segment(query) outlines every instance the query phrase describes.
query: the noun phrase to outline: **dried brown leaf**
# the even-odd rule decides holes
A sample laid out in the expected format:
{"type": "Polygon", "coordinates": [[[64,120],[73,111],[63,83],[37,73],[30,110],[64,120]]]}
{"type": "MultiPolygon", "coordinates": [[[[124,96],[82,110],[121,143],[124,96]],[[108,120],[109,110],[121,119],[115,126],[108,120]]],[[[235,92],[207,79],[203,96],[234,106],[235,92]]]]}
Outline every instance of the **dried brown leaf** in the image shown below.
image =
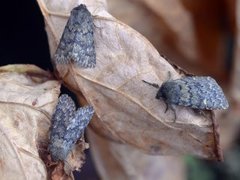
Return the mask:
{"type": "Polygon", "coordinates": [[[50,177],[53,179],[73,179],[72,172],[74,170],[79,170],[84,162],[85,156],[83,151],[88,147],[83,138],[79,141],[65,162],[52,162],[47,148],[49,139],[48,135],[51,122],[51,117],[54,111],[60,92],[60,85],[59,81],[56,81],[51,74],[33,65],[11,65],[0,67],[0,142],[0,170],[1,178],[6,179],[29,179],[46,179],[50,177]]]}
{"type": "MultiPolygon", "coordinates": [[[[218,133],[212,112],[204,112],[204,116],[193,112],[191,108],[177,107],[177,121],[173,122],[174,116],[171,110],[164,114],[166,106],[164,102],[154,98],[158,90],[142,82],[142,80],[160,84],[164,82],[168,77],[169,71],[174,79],[182,77],[165,59],[161,57],[154,47],[140,34],[114,18],[105,11],[103,6],[98,8],[97,0],[93,9],[86,1],[77,1],[80,3],[84,2],[94,16],[95,32],[95,43],[97,58],[97,66],[93,69],[80,69],[73,64],[65,65],[56,64],[56,68],[60,77],[68,87],[77,93],[79,100],[85,100],[94,106],[96,114],[95,120],[91,124],[99,133],[103,134],[109,138],[132,145],[147,153],[158,155],[171,155],[194,154],[203,157],[213,159],[219,159],[221,155],[219,147],[218,133]],[[94,10],[101,9],[98,11],[94,10]]],[[[49,37],[56,37],[56,39],[50,39],[52,50],[55,50],[64,27],[58,28],[66,24],[67,18],[59,15],[65,13],[56,7],[54,11],[59,13],[51,14],[45,14],[45,16],[49,37]]],[[[48,10],[43,12],[50,12],[46,3],[45,6],[48,10]]]]}
{"type": "Polygon", "coordinates": [[[109,0],[108,2],[109,12],[117,18],[140,32],[150,40],[158,50],[162,54],[170,58],[173,62],[178,64],[189,71],[196,74],[207,74],[217,78],[217,80],[222,81],[226,80],[227,74],[226,67],[224,63],[228,51],[224,42],[227,34],[228,37],[231,33],[229,30],[230,22],[234,22],[234,20],[229,18],[229,14],[233,16],[235,7],[233,1],[220,2],[216,0],[208,1],[168,0],[116,0],[109,0]],[[226,24],[223,26],[219,26],[219,23],[224,23],[222,19],[228,19],[226,24]],[[227,14],[227,11],[232,12],[227,14]],[[230,6],[232,9],[228,9],[230,6]]]}
{"type": "Polygon", "coordinates": [[[143,153],[137,149],[131,146],[124,144],[120,144],[106,139],[99,136],[92,130],[88,129],[88,137],[91,143],[91,150],[94,162],[100,175],[102,179],[106,180],[110,180],[115,179],[115,180],[128,179],[135,179],[142,180],[146,179],[151,180],[159,179],[168,180],[168,179],[175,180],[183,180],[187,178],[185,174],[186,170],[184,164],[184,163],[180,157],[158,156],[153,156],[143,153]]]}
{"type": "Polygon", "coordinates": [[[39,156],[39,152],[42,144],[47,144],[48,140],[48,131],[50,124],[51,116],[55,107],[59,93],[60,83],[52,78],[51,74],[36,67],[31,65],[12,65],[0,67],[0,143],[0,169],[1,179],[27,179],[47,179],[47,170],[44,163],[39,156]]]}

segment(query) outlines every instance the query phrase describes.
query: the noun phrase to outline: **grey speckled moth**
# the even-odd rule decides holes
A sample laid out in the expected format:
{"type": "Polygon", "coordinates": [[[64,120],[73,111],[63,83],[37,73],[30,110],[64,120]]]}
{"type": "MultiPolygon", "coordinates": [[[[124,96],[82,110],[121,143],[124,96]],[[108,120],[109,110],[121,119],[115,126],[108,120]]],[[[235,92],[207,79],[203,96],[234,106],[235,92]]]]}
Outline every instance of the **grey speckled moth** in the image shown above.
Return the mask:
{"type": "Polygon", "coordinates": [[[199,76],[189,76],[174,80],[169,80],[163,83],[160,88],[156,84],[152,84],[145,81],[143,81],[155,87],[158,87],[159,89],[156,96],[157,99],[163,99],[167,105],[172,108],[172,105],[177,105],[190,107],[195,109],[208,110],[223,109],[227,109],[229,106],[227,99],[225,97],[223,92],[221,88],[214,79],[210,77],[199,76]]]}
{"type": "Polygon", "coordinates": [[[52,125],[50,129],[50,138],[49,149],[51,156],[54,161],[58,161],[59,160],[64,161],[76,142],[81,136],[92,117],[94,112],[93,107],[89,106],[84,106],[86,107],[79,108],[76,110],[75,104],[71,98],[68,95],[64,94],[60,96],[56,109],[52,117],[52,125]]]}
{"type": "Polygon", "coordinates": [[[66,25],[59,44],[54,57],[55,63],[62,64],[67,64],[71,62],[71,60],[76,63],[79,67],[84,68],[94,68],[96,65],[96,57],[93,32],[94,30],[93,18],[91,14],[88,10],[85,5],[81,4],[73,9],[66,25]]]}

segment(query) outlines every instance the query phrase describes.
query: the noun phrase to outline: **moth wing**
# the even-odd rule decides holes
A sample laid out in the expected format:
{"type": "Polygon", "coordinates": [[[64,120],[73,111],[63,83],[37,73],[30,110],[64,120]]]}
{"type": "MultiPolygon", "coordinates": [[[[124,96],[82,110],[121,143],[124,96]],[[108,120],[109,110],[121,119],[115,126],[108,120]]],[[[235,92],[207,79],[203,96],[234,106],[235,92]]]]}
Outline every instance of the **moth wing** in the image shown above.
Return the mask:
{"type": "Polygon", "coordinates": [[[186,86],[188,86],[190,98],[189,99],[190,103],[190,107],[198,109],[206,109],[210,110],[219,109],[227,109],[228,107],[228,103],[226,98],[221,88],[213,78],[206,76],[198,77],[187,77],[184,79],[186,83],[186,86]]]}
{"type": "Polygon", "coordinates": [[[84,68],[91,68],[95,67],[96,63],[96,56],[94,42],[94,35],[93,33],[94,29],[93,18],[91,14],[88,10],[85,5],[81,5],[76,7],[71,11],[71,14],[66,25],[59,44],[55,54],[54,57],[56,63],[65,64],[67,64],[71,62],[71,60],[76,63],[79,67],[84,68]]]}
{"type": "Polygon", "coordinates": [[[64,147],[65,144],[64,139],[66,128],[70,122],[69,119],[74,116],[75,110],[76,109],[75,104],[71,98],[68,95],[64,94],[60,96],[57,104],[56,109],[52,117],[52,125],[50,129],[50,138],[49,149],[53,160],[61,160],[65,159],[66,155],[66,153],[64,147]]]}

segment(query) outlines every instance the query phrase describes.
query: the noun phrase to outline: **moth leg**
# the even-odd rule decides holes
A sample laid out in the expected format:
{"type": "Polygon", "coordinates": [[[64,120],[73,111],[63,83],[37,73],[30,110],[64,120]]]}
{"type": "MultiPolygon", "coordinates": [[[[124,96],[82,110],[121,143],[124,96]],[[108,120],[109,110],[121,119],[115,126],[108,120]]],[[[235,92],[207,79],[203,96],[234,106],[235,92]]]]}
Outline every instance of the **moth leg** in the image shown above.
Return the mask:
{"type": "Polygon", "coordinates": [[[172,79],[172,75],[170,71],[168,71],[168,76],[167,81],[171,80],[172,79]]]}
{"type": "Polygon", "coordinates": [[[173,123],[174,121],[175,123],[177,118],[176,111],[176,107],[174,105],[170,105],[170,109],[173,111],[174,115],[173,123]]]}
{"type": "Polygon", "coordinates": [[[174,117],[173,122],[176,122],[177,117],[176,112],[176,107],[175,106],[171,104],[165,103],[166,105],[165,113],[170,109],[173,111],[174,115],[174,117]]]}
{"type": "Polygon", "coordinates": [[[165,113],[168,111],[169,107],[168,103],[164,103],[166,104],[166,108],[164,112],[165,113]]]}
{"type": "Polygon", "coordinates": [[[206,111],[199,109],[193,109],[193,112],[198,115],[201,116],[205,117],[203,118],[208,118],[208,114],[207,116],[208,113],[205,112],[210,110],[204,110],[206,111]]]}
{"type": "Polygon", "coordinates": [[[142,80],[143,82],[149,85],[159,89],[161,87],[159,85],[155,83],[151,83],[144,80],[142,80]]]}
{"type": "Polygon", "coordinates": [[[202,110],[198,109],[193,109],[195,108],[192,109],[195,114],[202,115],[202,110]]]}

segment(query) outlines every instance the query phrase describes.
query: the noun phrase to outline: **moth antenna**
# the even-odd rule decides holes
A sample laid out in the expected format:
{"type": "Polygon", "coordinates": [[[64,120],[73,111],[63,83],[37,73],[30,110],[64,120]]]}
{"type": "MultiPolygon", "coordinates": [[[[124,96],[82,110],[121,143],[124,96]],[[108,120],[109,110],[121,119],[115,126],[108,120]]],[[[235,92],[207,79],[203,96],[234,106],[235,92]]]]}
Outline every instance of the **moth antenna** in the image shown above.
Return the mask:
{"type": "Polygon", "coordinates": [[[170,71],[168,71],[168,77],[167,81],[171,80],[172,79],[172,75],[170,71]]]}
{"type": "Polygon", "coordinates": [[[143,82],[158,89],[161,87],[159,85],[155,83],[151,83],[144,80],[142,80],[143,82]]]}

